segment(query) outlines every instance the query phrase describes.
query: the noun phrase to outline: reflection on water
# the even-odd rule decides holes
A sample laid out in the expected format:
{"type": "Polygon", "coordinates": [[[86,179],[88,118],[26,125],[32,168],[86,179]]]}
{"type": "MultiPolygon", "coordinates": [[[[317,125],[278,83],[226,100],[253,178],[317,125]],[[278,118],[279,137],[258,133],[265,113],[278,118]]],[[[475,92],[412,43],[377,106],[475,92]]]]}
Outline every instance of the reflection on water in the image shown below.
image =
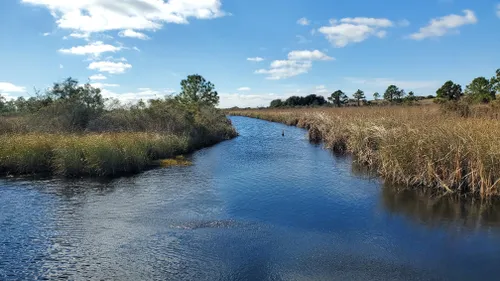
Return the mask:
{"type": "Polygon", "coordinates": [[[476,230],[483,228],[487,229],[500,227],[500,202],[493,200],[485,200],[449,195],[436,195],[424,190],[408,190],[395,188],[392,186],[387,186],[381,189],[381,201],[385,209],[396,214],[401,214],[417,222],[430,226],[441,227],[446,226],[450,226],[457,229],[476,230]]]}
{"type": "Polygon", "coordinates": [[[309,144],[304,130],[259,120],[234,117],[233,122],[241,135],[237,138],[194,153],[190,159],[192,166],[151,170],[136,176],[101,182],[89,180],[67,181],[54,179],[22,180],[0,180],[0,280],[68,279],[73,280],[418,280],[496,280],[500,273],[500,237],[496,205],[447,197],[432,197],[415,192],[398,192],[394,189],[382,187],[380,180],[360,166],[351,165],[351,159],[334,155],[317,144],[309,144]]]}

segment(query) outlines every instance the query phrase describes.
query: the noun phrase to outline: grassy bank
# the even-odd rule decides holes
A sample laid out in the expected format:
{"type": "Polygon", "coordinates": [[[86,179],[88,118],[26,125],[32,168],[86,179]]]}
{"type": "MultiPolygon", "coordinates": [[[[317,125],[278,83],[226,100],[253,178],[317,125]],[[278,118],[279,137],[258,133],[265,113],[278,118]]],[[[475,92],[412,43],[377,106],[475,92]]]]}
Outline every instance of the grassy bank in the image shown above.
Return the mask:
{"type": "Polygon", "coordinates": [[[190,152],[235,137],[236,132],[225,115],[214,107],[217,100],[211,95],[212,102],[205,101],[202,96],[192,95],[190,99],[169,97],[126,105],[114,101],[113,106],[106,106],[99,89],[93,88],[89,85],[79,86],[76,81],[67,80],[61,84],[56,84],[45,94],[29,100],[23,100],[9,112],[4,111],[0,119],[0,175],[21,175],[42,173],[68,177],[95,176],[116,176],[139,172],[161,162],[155,161],[190,152]]]}
{"type": "Polygon", "coordinates": [[[500,122],[492,118],[464,118],[454,114],[446,114],[436,106],[427,106],[411,107],[396,106],[390,107],[291,109],[275,109],[231,111],[230,114],[257,118],[305,128],[309,130],[309,138],[314,141],[323,141],[327,147],[335,151],[353,154],[359,162],[372,167],[386,181],[411,187],[429,188],[439,191],[486,197],[500,195],[500,122]]]}

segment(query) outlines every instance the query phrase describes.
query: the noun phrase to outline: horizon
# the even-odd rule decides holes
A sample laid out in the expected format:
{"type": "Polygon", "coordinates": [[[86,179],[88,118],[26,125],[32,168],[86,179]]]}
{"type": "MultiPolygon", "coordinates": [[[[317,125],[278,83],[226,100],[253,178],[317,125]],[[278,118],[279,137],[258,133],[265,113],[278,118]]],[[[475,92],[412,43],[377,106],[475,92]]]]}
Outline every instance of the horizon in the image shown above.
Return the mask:
{"type": "Polygon", "coordinates": [[[319,0],[313,4],[303,0],[252,1],[204,0],[199,1],[173,0],[136,0],[114,3],[104,0],[85,0],[68,2],[55,0],[17,0],[1,2],[0,8],[3,49],[1,56],[3,63],[0,67],[0,94],[10,99],[28,95],[33,86],[42,89],[69,76],[102,89],[103,96],[128,102],[140,99],[158,98],[179,91],[180,81],[189,75],[197,73],[214,83],[219,94],[221,108],[268,106],[271,100],[313,94],[325,96],[341,88],[350,98],[357,89],[362,89],[369,100],[374,92],[383,93],[390,83],[420,96],[435,95],[436,90],[448,79],[460,84],[463,88],[477,76],[491,77],[500,66],[500,59],[496,55],[500,45],[500,34],[494,31],[500,24],[500,1],[485,1],[478,3],[462,0],[397,1],[393,0],[384,1],[385,5],[368,0],[353,2],[319,0]]]}

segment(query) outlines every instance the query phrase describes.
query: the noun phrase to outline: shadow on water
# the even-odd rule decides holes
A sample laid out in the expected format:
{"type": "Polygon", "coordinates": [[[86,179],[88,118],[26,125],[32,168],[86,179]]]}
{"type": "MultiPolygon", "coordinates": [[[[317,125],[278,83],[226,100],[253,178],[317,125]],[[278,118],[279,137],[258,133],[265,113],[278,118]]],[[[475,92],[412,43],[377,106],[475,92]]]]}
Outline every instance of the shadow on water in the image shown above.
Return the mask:
{"type": "Polygon", "coordinates": [[[435,195],[425,190],[403,189],[388,185],[383,186],[381,192],[381,203],[384,208],[391,213],[402,215],[418,223],[431,227],[438,227],[449,226],[459,230],[476,231],[490,227],[500,228],[500,202],[497,200],[484,200],[472,198],[466,198],[454,195],[435,195]]]}

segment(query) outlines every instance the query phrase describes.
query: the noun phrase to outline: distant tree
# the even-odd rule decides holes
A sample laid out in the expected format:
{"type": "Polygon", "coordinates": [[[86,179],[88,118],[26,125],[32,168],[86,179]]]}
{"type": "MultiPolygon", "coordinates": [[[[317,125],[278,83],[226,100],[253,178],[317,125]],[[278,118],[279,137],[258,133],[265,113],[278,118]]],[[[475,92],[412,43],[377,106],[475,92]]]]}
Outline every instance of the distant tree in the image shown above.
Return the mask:
{"type": "Polygon", "coordinates": [[[284,104],[282,100],[280,99],[276,99],[272,101],[271,100],[270,107],[272,108],[276,108],[284,106],[284,104]]]}
{"type": "Polygon", "coordinates": [[[413,91],[411,91],[408,93],[408,97],[407,95],[408,100],[413,100],[411,101],[415,100],[416,100],[416,99],[415,95],[413,91]]]}
{"type": "Polygon", "coordinates": [[[331,94],[331,96],[327,98],[329,100],[338,107],[340,107],[344,104],[347,103],[348,99],[347,95],[340,90],[338,90],[331,94]]]}
{"type": "Polygon", "coordinates": [[[376,101],[380,98],[380,94],[377,92],[376,91],[373,95],[375,101],[376,101]]]}
{"type": "Polygon", "coordinates": [[[184,104],[194,104],[192,103],[203,104],[213,106],[218,105],[219,101],[219,97],[214,85],[210,82],[205,80],[201,75],[196,74],[194,75],[190,75],[185,79],[181,81],[181,91],[176,98],[178,101],[184,104]]]}
{"type": "Polygon", "coordinates": [[[466,95],[470,97],[473,101],[478,102],[482,102],[486,103],[491,101],[495,99],[496,91],[493,89],[494,85],[490,82],[493,82],[483,77],[477,77],[467,86],[465,91],[466,95]]]}
{"type": "Polygon", "coordinates": [[[401,99],[404,94],[404,91],[400,90],[397,86],[393,85],[390,85],[387,89],[384,94],[384,99],[390,102],[392,102],[396,100],[401,99]]]}
{"type": "Polygon", "coordinates": [[[452,80],[445,82],[443,86],[436,91],[437,97],[438,98],[444,100],[459,100],[463,95],[462,89],[460,85],[459,84],[455,84],[452,80]]]}
{"type": "Polygon", "coordinates": [[[360,107],[360,102],[361,100],[365,100],[366,99],[363,91],[359,89],[353,94],[354,99],[356,99],[358,107],[359,105],[360,107]]]}
{"type": "Polygon", "coordinates": [[[497,69],[496,72],[496,76],[495,76],[491,78],[491,82],[493,90],[497,93],[500,93],[500,69],[497,69]]]}

